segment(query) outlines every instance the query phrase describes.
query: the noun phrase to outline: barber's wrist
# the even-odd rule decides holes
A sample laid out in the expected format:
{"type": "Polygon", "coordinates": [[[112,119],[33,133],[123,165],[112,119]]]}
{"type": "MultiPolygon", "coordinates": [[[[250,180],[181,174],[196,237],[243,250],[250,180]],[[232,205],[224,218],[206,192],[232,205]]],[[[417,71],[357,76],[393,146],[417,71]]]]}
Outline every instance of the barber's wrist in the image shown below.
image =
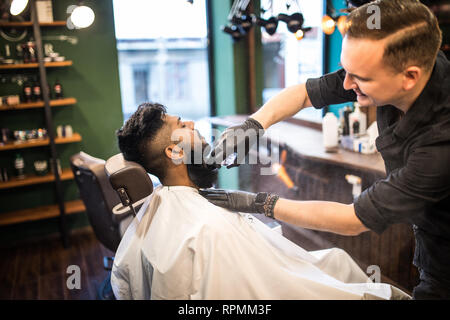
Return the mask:
{"type": "Polygon", "coordinates": [[[262,124],[257,120],[251,117],[247,118],[246,122],[249,123],[249,124],[252,128],[260,130],[264,130],[264,128],[262,124]]]}
{"type": "Polygon", "coordinates": [[[265,122],[264,123],[263,119],[258,119],[258,117],[254,115],[253,115],[249,117],[248,117],[246,121],[251,120],[249,121],[254,121],[257,125],[260,128],[258,129],[264,130],[266,129],[265,122]]]}
{"type": "Polygon", "coordinates": [[[274,211],[275,205],[279,198],[279,196],[278,195],[267,193],[261,192],[256,194],[255,201],[255,208],[257,212],[263,214],[268,217],[270,218],[274,218],[274,211]]]}

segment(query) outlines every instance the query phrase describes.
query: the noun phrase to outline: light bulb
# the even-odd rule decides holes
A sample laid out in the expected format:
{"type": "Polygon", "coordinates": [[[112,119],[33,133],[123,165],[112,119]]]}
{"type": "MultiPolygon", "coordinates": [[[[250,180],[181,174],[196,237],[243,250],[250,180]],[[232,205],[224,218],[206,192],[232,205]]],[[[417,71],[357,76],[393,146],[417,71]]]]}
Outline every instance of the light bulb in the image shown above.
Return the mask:
{"type": "Polygon", "coordinates": [[[304,35],[303,29],[302,31],[301,29],[299,30],[296,32],[295,31],[295,36],[297,40],[299,40],[303,39],[304,35]]]}
{"type": "Polygon", "coordinates": [[[339,32],[343,35],[345,34],[346,30],[346,24],[347,16],[343,15],[339,17],[337,21],[337,25],[339,32]]]}
{"type": "Polygon", "coordinates": [[[21,13],[26,7],[28,3],[28,0],[13,0],[10,7],[10,13],[13,15],[17,15],[21,13]]]}
{"type": "Polygon", "coordinates": [[[326,15],[322,18],[322,29],[325,34],[330,35],[335,31],[335,27],[336,23],[335,22],[330,16],[326,15]]]}
{"type": "Polygon", "coordinates": [[[70,18],[75,27],[79,29],[89,27],[93,22],[95,18],[95,15],[92,9],[86,6],[77,6],[73,11],[70,18]]]}

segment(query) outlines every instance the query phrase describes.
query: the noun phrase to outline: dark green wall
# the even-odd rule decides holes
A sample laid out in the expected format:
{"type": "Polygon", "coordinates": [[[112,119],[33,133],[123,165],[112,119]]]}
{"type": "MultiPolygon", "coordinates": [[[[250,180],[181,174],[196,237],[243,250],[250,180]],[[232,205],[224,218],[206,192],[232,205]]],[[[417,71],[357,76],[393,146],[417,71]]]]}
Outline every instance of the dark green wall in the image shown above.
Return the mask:
{"type": "MultiPolygon", "coordinates": [[[[83,142],[57,146],[62,167],[68,167],[70,155],[83,151],[99,158],[106,158],[118,152],[114,133],[121,125],[123,121],[121,105],[117,56],[112,4],[111,0],[100,1],[85,1],[95,12],[96,18],[92,26],[86,29],[76,30],[69,30],[64,27],[45,27],[41,29],[42,37],[64,35],[78,37],[78,43],[73,45],[65,41],[49,40],[44,39],[43,43],[52,43],[55,50],[73,62],[73,66],[62,68],[46,68],[50,86],[57,78],[62,83],[65,96],[78,99],[77,105],[52,108],[52,112],[55,126],[69,124],[83,136],[83,142]]],[[[0,191],[0,213],[47,204],[55,203],[53,183],[0,191]]],[[[0,127],[7,127],[11,129],[31,129],[45,126],[43,108],[34,110],[2,112],[0,116],[0,127]]],[[[29,235],[43,234],[58,231],[56,218],[47,220],[4,227],[0,228],[0,239],[13,241],[29,235]]],[[[43,147],[19,150],[26,162],[26,171],[31,172],[33,160],[49,158],[49,148],[43,147]]],[[[53,2],[54,20],[67,20],[66,10],[68,5],[72,5],[75,1],[59,0],[53,2]]],[[[0,163],[2,167],[7,167],[12,175],[15,151],[0,152],[0,163]]],[[[78,192],[74,181],[63,182],[65,200],[78,199],[78,192]]],[[[0,88],[0,95],[7,95],[21,92],[21,88],[14,83],[1,83],[0,88]]],[[[69,217],[69,227],[85,225],[87,221],[84,213],[69,217]]],[[[4,53],[5,39],[0,39],[0,52],[4,53]]],[[[25,71],[26,75],[34,71],[25,71]]],[[[15,73],[9,72],[10,77],[15,73]]]]}

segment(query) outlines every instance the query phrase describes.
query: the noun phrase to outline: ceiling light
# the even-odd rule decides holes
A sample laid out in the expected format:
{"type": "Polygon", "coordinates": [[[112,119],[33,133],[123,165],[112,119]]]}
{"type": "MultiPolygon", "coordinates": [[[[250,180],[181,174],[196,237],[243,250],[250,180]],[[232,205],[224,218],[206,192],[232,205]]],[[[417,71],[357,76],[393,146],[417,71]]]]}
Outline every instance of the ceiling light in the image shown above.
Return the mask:
{"type": "Polygon", "coordinates": [[[343,36],[346,32],[347,23],[346,25],[347,17],[348,16],[343,15],[337,19],[337,26],[339,31],[343,36]]]}
{"type": "Polygon", "coordinates": [[[10,7],[10,11],[11,15],[18,15],[24,11],[28,4],[28,0],[13,0],[10,7]]]}
{"type": "Polygon", "coordinates": [[[72,12],[70,18],[70,19],[74,26],[78,29],[89,27],[93,22],[95,18],[95,14],[91,8],[83,5],[79,6],[77,6],[72,12]]]}
{"type": "Polygon", "coordinates": [[[298,30],[295,34],[296,39],[299,40],[303,39],[304,35],[304,31],[300,29],[301,30],[298,30]]]}
{"type": "Polygon", "coordinates": [[[327,15],[325,15],[322,19],[322,24],[321,22],[323,32],[328,35],[331,35],[335,31],[336,23],[334,19],[327,15]]]}

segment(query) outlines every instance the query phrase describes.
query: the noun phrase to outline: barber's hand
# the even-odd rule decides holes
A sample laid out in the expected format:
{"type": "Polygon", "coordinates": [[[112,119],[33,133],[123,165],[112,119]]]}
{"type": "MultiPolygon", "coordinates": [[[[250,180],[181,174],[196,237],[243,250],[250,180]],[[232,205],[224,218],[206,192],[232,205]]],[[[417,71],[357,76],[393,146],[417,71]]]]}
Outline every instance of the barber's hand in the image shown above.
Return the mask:
{"type": "Polygon", "coordinates": [[[240,191],[218,189],[214,189],[202,189],[198,192],[209,201],[214,204],[221,207],[228,209],[232,211],[236,211],[250,213],[264,213],[264,211],[260,212],[261,208],[255,204],[257,194],[248,192],[240,191]]]}
{"type": "Polygon", "coordinates": [[[223,132],[215,146],[208,157],[207,163],[215,165],[219,167],[223,160],[235,152],[237,153],[236,159],[231,163],[226,163],[227,169],[242,164],[245,157],[248,153],[250,149],[256,142],[258,138],[264,134],[264,129],[260,123],[252,118],[248,118],[245,122],[240,125],[229,127],[223,132]]]}
{"type": "Polygon", "coordinates": [[[275,205],[279,198],[278,195],[262,192],[256,193],[251,193],[242,191],[238,191],[218,189],[202,189],[198,192],[209,201],[218,206],[234,211],[250,213],[258,213],[265,214],[267,217],[274,218],[274,211],[275,205]]]}

